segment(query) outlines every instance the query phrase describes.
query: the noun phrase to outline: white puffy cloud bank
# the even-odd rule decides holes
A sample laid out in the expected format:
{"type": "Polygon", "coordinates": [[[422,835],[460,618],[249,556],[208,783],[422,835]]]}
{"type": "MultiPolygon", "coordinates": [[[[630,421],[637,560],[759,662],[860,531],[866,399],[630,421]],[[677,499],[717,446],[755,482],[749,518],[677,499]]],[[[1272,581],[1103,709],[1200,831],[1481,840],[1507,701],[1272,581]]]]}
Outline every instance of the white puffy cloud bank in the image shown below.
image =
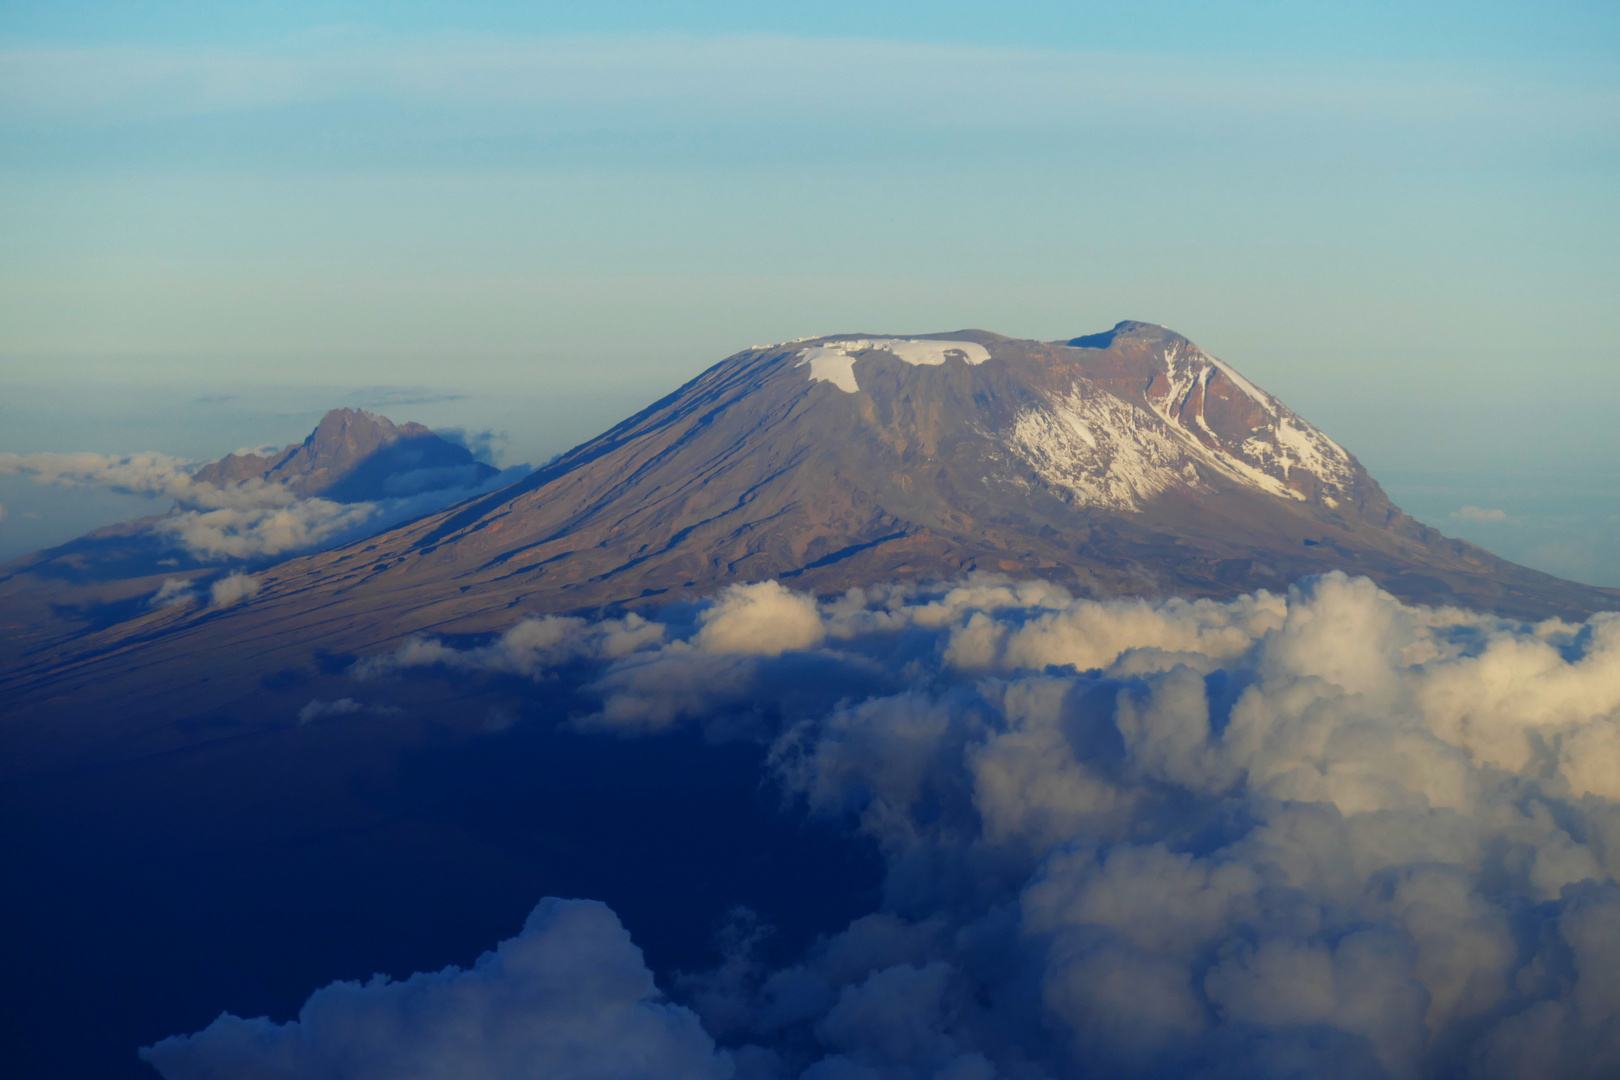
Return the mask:
{"type": "Polygon", "coordinates": [[[301,498],[282,484],[255,479],[223,486],[196,481],[190,476],[199,464],[152,451],[120,456],[80,453],[0,454],[0,475],[31,475],[38,483],[62,486],[92,486],[174,500],[173,508],[151,522],[151,529],[194,558],[206,561],[249,560],[332,546],[442,508],[458,500],[495,490],[515,481],[526,468],[509,469],[477,485],[475,465],[462,470],[438,468],[405,473],[388,478],[387,489],[398,497],[347,503],[316,497],[301,498]]]}
{"type": "MultiPolygon", "coordinates": [[[[1217,601],[1076,601],[1052,585],[977,578],[950,588],[880,587],[821,602],[773,583],[734,587],[686,620],[530,618],[478,649],[422,639],[356,665],[357,679],[399,678],[427,668],[577,680],[600,707],[571,721],[578,730],[632,736],[696,723],[713,738],[758,738],[788,803],[840,820],[881,849],[888,869],[880,907],[781,969],[763,965],[740,935],[720,968],[671,978],[675,1006],[652,1004],[650,981],[617,995],[623,1016],[664,1018],[619,1028],[517,989],[425,995],[471,975],[323,989],[292,1026],[224,1018],[199,1035],[158,1045],[150,1059],[170,1076],[643,1076],[618,1056],[681,1034],[662,1074],[881,1080],[1092,1077],[1573,1078],[1620,1073],[1620,613],[1530,625],[1460,610],[1407,607],[1366,580],[1331,574],[1278,594],[1217,601]],[[578,1032],[579,1073],[509,1040],[532,1030],[578,1032]],[[685,1007],[720,1047],[711,1061],[696,1031],[685,1007]]],[[[508,977],[480,965],[479,986],[508,977]]]]}
{"type": "Polygon", "coordinates": [[[727,1080],[733,1069],[691,1011],[660,1000],[650,971],[613,912],[599,902],[546,899],[534,909],[521,932],[464,970],[452,967],[394,982],[379,976],[366,983],[339,982],[312,994],[295,1021],[284,1025],[225,1016],[197,1035],[168,1038],[140,1053],[168,1080],[332,1080],[432,1078],[484,1080],[519,1077],[553,1080],[727,1080]]]}

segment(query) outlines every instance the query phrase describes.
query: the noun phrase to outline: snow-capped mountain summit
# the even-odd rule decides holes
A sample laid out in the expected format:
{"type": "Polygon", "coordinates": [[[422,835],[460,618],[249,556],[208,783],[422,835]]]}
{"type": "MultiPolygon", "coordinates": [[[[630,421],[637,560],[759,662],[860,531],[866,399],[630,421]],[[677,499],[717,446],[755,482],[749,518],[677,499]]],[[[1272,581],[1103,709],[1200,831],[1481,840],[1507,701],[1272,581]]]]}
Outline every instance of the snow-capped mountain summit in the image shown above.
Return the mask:
{"type": "MultiPolygon", "coordinates": [[[[979,454],[986,459],[984,486],[1014,493],[1052,493],[1077,508],[1140,513],[1167,494],[1209,495],[1233,486],[1330,509],[1352,502],[1369,481],[1354,458],[1337,443],[1224,363],[1173,332],[1146,323],[1124,322],[1109,332],[1052,344],[1013,341],[973,331],[961,337],[820,339],[791,344],[783,359],[811,384],[824,382],[853,397],[883,395],[881,367],[889,356],[914,366],[1004,364],[1017,384],[1012,394],[994,391],[998,379],[987,370],[980,377],[989,393],[974,392],[970,408],[959,410],[958,426],[979,436],[983,446],[958,445],[956,453],[979,454]],[[867,389],[857,373],[874,361],[867,389]]],[[[768,354],[783,347],[765,346],[752,351],[768,354]]]]}
{"type": "Polygon", "coordinates": [[[1165,328],[1128,321],[1105,333],[1059,342],[1020,340],[982,331],[916,335],[843,334],[748,349],[720,362],[678,390],[515,484],[359,541],[259,570],[255,601],[224,613],[177,608],[150,611],[97,637],[98,650],[138,635],[150,648],[191,657],[228,649],[298,665],[311,648],[341,651],[423,631],[497,631],[523,614],[661,603],[735,582],[772,578],[822,594],[894,579],[948,579],[983,571],[1053,579],[1080,595],[1228,596],[1333,569],[1368,575],[1406,600],[1471,606],[1524,616],[1577,615],[1617,605],[1618,596],[1517,567],[1404,516],[1349,452],[1227,364],[1165,328]]]}
{"type": "Polygon", "coordinates": [[[13,692],[50,695],[63,677],[110,695],[154,693],[153,670],[167,673],[160,690],[208,697],[280,672],[305,672],[328,656],[377,651],[412,634],[503,631],[521,616],[655,605],[765,578],[823,595],[880,582],[955,579],[977,571],[1054,580],[1078,595],[1227,597],[1335,569],[1369,576],[1403,599],[1540,618],[1620,607],[1620,595],[1518,567],[1405,516],[1348,451],[1222,361],[1166,328],[1127,321],[1107,333],[1048,343],[978,331],[915,335],[842,334],[748,349],[722,361],[666,397],[516,483],[345,545],[255,570],[253,601],[225,608],[157,605],[35,656],[0,678],[13,692]]]}
{"type": "MultiPolygon", "coordinates": [[[[985,402],[977,427],[984,437],[1003,448],[1002,467],[989,472],[989,481],[1027,491],[1040,484],[1084,507],[1136,512],[1166,492],[1211,493],[1232,482],[1260,492],[1334,508],[1354,496],[1359,466],[1343,448],[1223,362],[1169,331],[1148,324],[1125,322],[1107,334],[1074,339],[1039,356],[1047,377],[1030,381],[1030,399],[1010,412],[985,402]]],[[[973,367],[995,359],[1015,365],[1029,360],[1028,343],[1000,342],[994,355],[980,340],[871,338],[821,340],[790,351],[793,370],[804,369],[810,383],[825,382],[852,396],[862,394],[855,364],[889,354],[911,365],[941,366],[952,360],[973,367]]]]}
{"type": "MultiPolygon", "coordinates": [[[[1115,364],[1073,373],[1069,389],[1050,392],[1046,401],[1029,407],[1017,417],[1010,442],[1016,452],[1048,483],[1072,491],[1080,502],[1133,512],[1167,490],[1214,492],[1224,480],[1276,496],[1335,507],[1353,497],[1360,467],[1342,447],[1221,361],[1167,331],[1144,324],[1122,322],[1109,337],[1109,350],[1119,341],[1115,364]]],[[[1073,340],[1068,347],[1087,350],[1081,339],[1073,340]]]]}

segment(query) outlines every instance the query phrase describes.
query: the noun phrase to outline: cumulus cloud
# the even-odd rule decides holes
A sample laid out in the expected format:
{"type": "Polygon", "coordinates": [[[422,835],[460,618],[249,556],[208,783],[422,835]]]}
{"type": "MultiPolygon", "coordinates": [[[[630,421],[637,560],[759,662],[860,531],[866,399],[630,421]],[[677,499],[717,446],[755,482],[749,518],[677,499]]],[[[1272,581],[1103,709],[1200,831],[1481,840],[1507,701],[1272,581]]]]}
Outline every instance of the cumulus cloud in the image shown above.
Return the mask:
{"type": "Polygon", "coordinates": [[[403,1077],[455,1077],[459,1080],[729,1080],[735,1068],[689,1010],[663,1001],[641,954],[611,910],[597,902],[547,898],[534,909],[518,936],[504,941],[466,970],[455,967],[394,981],[379,974],[366,983],[337,982],[312,994],[293,1021],[278,1025],[268,1018],[242,1019],[226,1013],[197,1034],[167,1038],[139,1052],[167,1080],[231,1077],[237,1080],[392,1080],[403,1077]]]}
{"type": "Polygon", "coordinates": [[[764,741],[774,782],[812,813],[844,822],[880,847],[889,866],[880,908],[777,970],[740,953],[716,970],[682,977],[680,991],[717,1037],[764,1075],[824,1077],[1114,1076],[1583,1077],[1620,1059],[1620,803],[1620,613],[1530,625],[1470,611],[1405,606],[1367,580],[1331,574],[1277,595],[1259,593],[1229,601],[1078,601],[1053,585],[980,578],[940,588],[878,587],[818,602],[773,583],[732,587],[694,616],[637,621],[626,640],[626,620],[531,620],[479,649],[419,640],[360,669],[378,676],[428,664],[554,679],[567,669],[601,708],[578,726],[636,734],[687,722],[764,741]]]}
{"type": "Polygon", "coordinates": [[[38,483],[65,486],[97,486],[137,494],[180,496],[193,488],[190,473],[195,466],[187,460],[155,452],[147,452],[118,456],[85,453],[38,453],[32,454],[0,453],[0,475],[32,475],[38,483]]]}
{"type": "Polygon", "coordinates": [[[173,541],[190,554],[208,560],[254,558],[319,547],[370,527],[385,524],[377,503],[342,504],[319,498],[281,500],[266,490],[270,505],[238,505],[209,508],[180,508],[154,522],[153,529],[173,541]]]}
{"type": "Polygon", "coordinates": [[[162,584],[150,597],[148,602],[151,607],[170,607],[186,605],[196,601],[196,595],[192,588],[192,582],[186,579],[166,579],[162,584]]]}
{"type": "Polygon", "coordinates": [[[476,465],[458,469],[423,469],[390,477],[386,485],[393,497],[354,503],[340,503],[318,497],[282,500],[271,491],[280,485],[242,485],[225,490],[250,499],[262,495],[267,501],[259,503],[241,502],[212,507],[182,508],[160,520],[155,526],[191,554],[207,560],[252,559],[333,546],[433,512],[465,499],[499,490],[527,474],[526,466],[510,468],[476,485],[476,465]]]}
{"type": "Polygon", "coordinates": [[[1451,513],[1452,519],[1475,522],[1499,522],[1507,520],[1508,515],[1502,509],[1487,509],[1471,505],[1467,505],[1451,513]]]}
{"type": "Polygon", "coordinates": [[[331,546],[431,512],[452,503],[508,485],[526,473],[526,467],[512,468],[480,482],[480,465],[415,470],[390,476],[384,483],[389,498],[347,504],[319,497],[300,498],[284,485],[256,478],[224,486],[195,481],[191,476],[199,464],[155,452],[116,456],[85,453],[0,454],[0,475],[31,475],[37,483],[64,486],[94,486],[176,500],[171,510],[151,523],[151,530],[195,558],[207,561],[250,560],[331,546]]]}
{"type": "Polygon", "coordinates": [[[260,584],[257,578],[252,575],[241,572],[234,572],[216,581],[210,586],[210,602],[212,607],[227,607],[253,599],[258,595],[260,584]]]}
{"type": "MultiPolygon", "coordinates": [[[[485,645],[458,649],[433,638],[411,638],[392,653],[360,659],[350,670],[355,679],[368,679],[400,674],[412,668],[440,667],[457,671],[520,675],[537,679],[555,678],[564,667],[582,662],[590,666],[591,691],[602,700],[601,712],[575,719],[576,727],[625,733],[663,729],[681,720],[707,716],[718,730],[742,716],[757,718],[755,705],[782,696],[799,696],[810,670],[829,667],[827,659],[807,652],[826,636],[816,601],[771,582],[730,586],[689,625],[673,626],[631,613],[617,619],[597,620],[552,616],[524,619],[485,645]]],[[[849,675],[841,669],[827,687],[842,687],[849,675]]]]}
{"type": "Polygon", "coordinates": [[[806,649],[819,643],[825,635],[820,616],[813,598],[792,592],[773,580],[752,585],[728,586],[718,601],[700,616],[700,629],[694,641],[704,652],[777,656],[790,649],[806,649]]]}
{"type": "Polygon", "coordinates": [[[571,661],[579,659],[613,660],[665,642],[666,627],[632,613],[621,619],[590,621],[580,618],[549,616],[522,620],[487,645],[460,650],[432,638],[413,637],[393,653],[359,660],[351,670],[353,677],[364,679],[388,675],[413,667],[440,665],[458,670],[506,673],[538,678],[571,661]]]}

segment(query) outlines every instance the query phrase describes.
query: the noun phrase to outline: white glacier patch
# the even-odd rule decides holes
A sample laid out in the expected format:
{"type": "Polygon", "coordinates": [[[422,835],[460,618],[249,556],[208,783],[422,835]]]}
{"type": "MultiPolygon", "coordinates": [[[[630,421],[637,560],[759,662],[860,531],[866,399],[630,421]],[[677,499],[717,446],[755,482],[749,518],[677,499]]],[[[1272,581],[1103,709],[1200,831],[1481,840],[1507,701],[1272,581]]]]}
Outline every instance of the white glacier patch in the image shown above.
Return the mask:
{"type": "Polygon", "coordinates": [[[987,349],[978,343],[961,341],[913,340],[893,339],[871,342],[867,347],[889,351],[906,362],[914,365],[937,366],[944,364],[951,354],[959,354],[968,365],[976,365],[989,360],[990,356],[987,349]]]}
{"type": "Polygon", "coordinates": [[[859,392],[853,368],[858,353],[870,350],[887,351],[909,364],[923,366],[940,366],[954,356],[973,366],[991,359],[985,346],[971,341],[884,338],[833,341],[801,350],[795,367],[809,366],[810,382],[826,381],[849,393],[859,392]]]}
{"type": "Polygon", "coordinates": [[[856,393],[859,389],[853,370],[855,360],[853,356],[839,348],[822,346],[804,349],[799,354],[800,359],[795,367],[809,366],[809,378],[811,382],[826,381],[848,393],[856,393]]]}

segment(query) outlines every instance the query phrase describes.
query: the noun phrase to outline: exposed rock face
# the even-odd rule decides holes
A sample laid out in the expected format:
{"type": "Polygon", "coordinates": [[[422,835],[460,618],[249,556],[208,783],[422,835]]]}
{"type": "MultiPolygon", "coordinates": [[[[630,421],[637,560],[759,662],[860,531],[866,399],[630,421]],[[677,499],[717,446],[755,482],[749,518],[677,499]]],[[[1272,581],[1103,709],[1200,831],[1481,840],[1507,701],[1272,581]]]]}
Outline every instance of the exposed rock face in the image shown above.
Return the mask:
{"type": "Polygon", "coordinates": [[[476,460],[467,449],[440,437],[423,425],[411,421],[398,426],[387,418],[361,409],[330,410],[306,439],[272,454],[234,453],[193,473],[194,481],[224,487],[255,479],[284,485],[300,497],[319,496],[341,502],[361,501],[448,487],[474,487],[498,471],[476,460]]]}
{"type": "MultiPolygon", "coordinates": [[[[1062,343],[1019,341],[976,330],[914,339],[847,335],[751,349],[722,361],[679,390],[516,484],[361,541],[263,569],[254,601],[222,612],[177,607],[153,611],[85,639],[73,649],[101,654],[80,669],[64,654],[45,656],[8,676],[12,684],[47,686],[72,671],[133,687],[158,663],[176,679],[212,680],[207,693],[229,694],[222,668],[306,670],[317,652],[349,655],[377,650],[414,632],[483,632],[505,628],[523,614],[659,603],[735,581],[778,578],[795,588],[827,593],[877,581],[955,577],[978,570],[1055,579],[1081,595],[1228,596],[1336,568],[1369,576],[1409,602],[1464,605],[1530,618],[1620,608],[1620,592],[1589,588],[1518,567],[1402,515],[1351,454],[1223,363],[1163,327],[1124,322],[1109,333],[1062,343]]],[[[318,476],[320,452],[300,448],[265,467],[265,475],[318,476]]],[[[358,420],[336,416],[311,438],[358,429],[358,420]]]]}
{"type": "Polygon", "coordinates": [[[1122,323],[1109,336],[1109,345],[1087,375],[1076,375],[1066,392],[1060,385],[1016,417],[1011,444],[1048,484],[1070,491],[1081,504],[1136,512],[1161,495],[1172,492],[1211,494],[1227,483],[1332,509],[1353,498],[1360,468],[1340,446],[1230,368],[1183,339],[1146,324],[1122,323]]]}

